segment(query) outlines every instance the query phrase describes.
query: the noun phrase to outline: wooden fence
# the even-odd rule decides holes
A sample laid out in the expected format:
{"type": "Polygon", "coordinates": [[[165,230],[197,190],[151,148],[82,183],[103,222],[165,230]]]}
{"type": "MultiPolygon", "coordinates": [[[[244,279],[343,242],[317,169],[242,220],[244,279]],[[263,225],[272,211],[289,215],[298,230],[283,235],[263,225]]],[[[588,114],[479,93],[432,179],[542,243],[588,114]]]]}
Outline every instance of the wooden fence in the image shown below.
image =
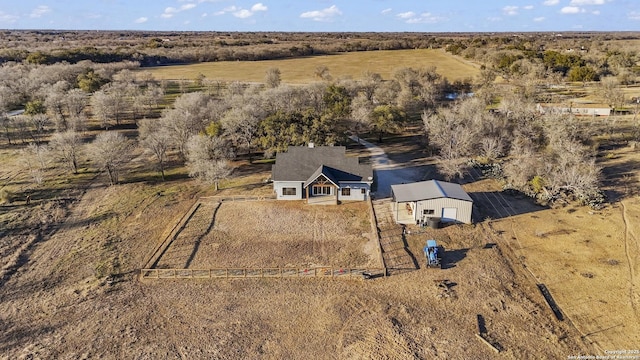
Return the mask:
{"type": "Polygon", "coordinates": [[[377,246],[380,264],[384,270],[385,276],[387,272],[386,269],[387,267],[384,260],[383,251],[380,233],[378,227],[378,223],[373,204],[371,197],[369,197],[368,202],[369,208],[372,227],[372,235],[376,237],[377,246]]]}
{"type": "Polygon", "coordinates": [[[367,279],[387,276],[385,269],[375,268],[370,269],[354,268],[337,268],[329,267],[307,268],[299,268],[287,267],[285,268],[228,268],[206,269],[164,269],[154,268],[141,270],[141,279],[200,279],[223,278],[352,278],[357,277],[367,279]]]}
{"type": "Polygon", "coordinates": [[[276,200],[275,195],[261,196],[234,195],[228,196],[209,196],[199,198],[203,201],[222,202],[231,202],[238,201],[242,202],[249,201],[267,201],[276,200]]]}

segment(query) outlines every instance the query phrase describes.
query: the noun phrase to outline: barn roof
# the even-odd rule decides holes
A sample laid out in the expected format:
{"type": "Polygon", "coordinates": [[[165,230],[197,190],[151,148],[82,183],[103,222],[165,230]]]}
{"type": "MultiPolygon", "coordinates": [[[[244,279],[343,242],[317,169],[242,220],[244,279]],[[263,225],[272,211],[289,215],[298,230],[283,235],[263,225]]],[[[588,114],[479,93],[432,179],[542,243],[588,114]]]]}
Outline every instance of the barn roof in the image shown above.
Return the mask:
{"type": "Polygon", "coordinates": [[[444,198],[449,198],[472,202],[473,201],[469,195],[465,192],[459,184],[451,183],[434,180],[405,184],[391,185],[393,197],[398,202],[407,202],[433,199],[444,198]]]}
{"type": "Polygon", "coordinates": [[[272,177],[273,181],[298,181],[305,182],[312,181],[321,174],[334,182],[343,182],[347,181],[356,182],[371,182],[373,178],[373,171],[371,165],[363,164],[359,164],[359,157],[350,157],[346,156],[346,148],[343,146],[319,146],[315,147],[297,146],[290,146],[286,152],[276,154],[276,161],[272,168],[272,177]]]}

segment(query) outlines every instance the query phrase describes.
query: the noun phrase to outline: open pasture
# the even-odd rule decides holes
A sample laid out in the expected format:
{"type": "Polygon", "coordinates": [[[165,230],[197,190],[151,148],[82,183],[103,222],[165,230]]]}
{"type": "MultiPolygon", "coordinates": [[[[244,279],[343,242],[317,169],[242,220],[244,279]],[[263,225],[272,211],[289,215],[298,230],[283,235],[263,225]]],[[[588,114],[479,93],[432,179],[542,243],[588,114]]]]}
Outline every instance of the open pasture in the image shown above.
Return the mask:
{"type": "Polygon", "coordinates": [[[367,203],[350,203],[337,206],[311,206],[301,202],[252,201],[248,202],[224,202],[217,206],[202,204],[183,230],[193,235],[184,237],[180,236],[170,245],[158,264],[159,268],[192,268],[197,269],[239,267],[313,267],[322,266],[345,267],[382,267],[378,262],[376,239],[372,233],[367,203]],[[191,231],[194,226],[201,229],[191,231]]]}
{"type": "Polygon", "coordinates": [[[209,79],[225,81],[264,82],[265,73],[268,68],[280,68],[282,83],[302,84],[320,80],[315,75],[316,68],[323,66],[327,67],[333,78],[339,78],[348,77],[356,79],[361,77],[366,71],[380,74],[386,80],[391,78],[394,70],[405,67],[410,67],[416,69],[435,66],[438,73],[452,81],[472,78],[479,73],[479,68],[470,63],[441,50],[420,49],[414,50],[380,51],[344,53],[341,54],[281,60],[216,62],[144,68],[144,71],[150,71],[156,79],[176,80],[183,79],[191,80],[202,74],[209,79]]]}

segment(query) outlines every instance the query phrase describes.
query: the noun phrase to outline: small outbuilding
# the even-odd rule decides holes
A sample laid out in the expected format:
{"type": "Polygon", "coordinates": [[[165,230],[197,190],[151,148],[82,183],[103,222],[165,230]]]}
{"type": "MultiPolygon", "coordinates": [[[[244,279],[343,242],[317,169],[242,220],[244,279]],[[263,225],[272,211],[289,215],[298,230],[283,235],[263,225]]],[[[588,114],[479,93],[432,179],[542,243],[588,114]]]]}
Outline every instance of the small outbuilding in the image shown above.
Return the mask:
{"type": "Polygon", "coordinates": [[[470,197],[459,184],[452,183],[435,180],[431,180],[414,183],[393,185],[391,187],[395,221],[401,224],[427,224],[430,220],[437,219],[443,222],[471,223],[473,201],[470,197]]]}

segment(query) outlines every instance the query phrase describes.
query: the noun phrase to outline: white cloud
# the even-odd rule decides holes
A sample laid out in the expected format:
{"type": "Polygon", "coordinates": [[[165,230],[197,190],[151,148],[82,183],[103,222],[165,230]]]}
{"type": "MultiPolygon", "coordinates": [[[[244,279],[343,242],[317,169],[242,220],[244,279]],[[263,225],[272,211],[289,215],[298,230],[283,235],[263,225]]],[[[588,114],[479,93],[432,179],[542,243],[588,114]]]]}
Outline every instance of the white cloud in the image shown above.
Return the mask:
{"type": "Polygon", "coordinates": [[[433,15],[433,14],[426,12],[427,13],[423,13],[418,17],[413,18],[408,20],[407,23],[413,24],[418,23],[427,23],[431,24],[434,23],[438,23],[446,20],[446,18],[441,17],[433,15]]]}
{"type": "Polygon", "coordinates": [[[387,9],[381,11],[381,14],[386,15],[392,12],[392,9],[391,8],[387,8],[387,9]]]}
{"type": "Polygon", "coordinates": [[[543,5],[548,6],[554,6],[559,4],[560,0],[545,0],[543,3],[543,5]]]}
{"type": "Polygon", "coordinates": [[[591,12],[593,15],[599,15],[602,13],[598,10],[595,10],[591,12]]]}
{"type": "Polygon", "coordinates": [[[138,24],[140,24],[144,23],[148,21],[148,18],[146,17],[141,17],[137,19],[134,22],[138,24]]]}
{"type": "Polygon", "coordinates": [[[396,15],[399,19],[405,20],[404,21],[409,24],[428,23],[438,23],[446,20],[446,18],[440,17],[432,14],[428,12],[417,14],[412,11],[408,12],[400,13],[396,15]]]}
{"type": "Polygon", "coordinates": [[[563,14],[575,14],[580,13],[585,11],[585,10],[578,7],[572,6],[568,6],[564,7],[559,11],[563,14]]]}
{"type": "Polygon", "coordinates": [[[214,15],[223,15],[230,12],[235,12],[240,10],[238,7],[234,6],[229,6],[220,11],[214,13],[214,15]]]}
{"type": "Polygon", "coordinates": [[[604,0],[571,0],[570,5],[573,6],[592,5],[603,5],[607,2],[604,0]]]}
{"type": "Polygon", "coordinates": [[[527,10],[531,10],[535,8],[534,7],[533,5],[526,5],[528,6],[524,6],[523,9],[527,10]]]}
{"type": "Polygon", "coordinates": [[[342,13],[337,6],[333,5],[331,7],[320,10],[305,12],[300,15],[301,18],[309,18],[315,21],[331,21],[334,17],[342,15],[342,13]]]}
{"type": "Polygon", "coordinates": [[[268,7],[261,3],[257,3],[252,6],[251,11],[255,13],[255,12],[262,11],[267,11],[268,9],[268,7]]]}
{"type": "Polygon", "coordinates": [[[631,20],[636,20],[640,21],[640,12],[636,11],[633,11],[628,14],[628,18],[631,20]]]}
{"type": "Polygon", "coordinates": [[[231,6],[227,7],[222,10],[216,12],[212,15],[219,16],[224,15],[228,13],[232,13],[235,17],[239,18],[244,19],[251,17],[257,12],[263,12],[268,11],[268,7],[261,3],[257,3],[252,6],[250,10],[235,6],[231,6]]]}
{"type": "Polygon", "coordinates": [[[500,17],[491,17],[487,18],[487,21],[493,22],[497,22],[502,21],[502,18],[500,17]]]}
{"type": "Polygon", "coordinates": [[[545,17],[537,17],[532,20],[535,22],[541,22],[545,20],[545,17]]]}
{"type": "Polygon", "coordinates": [[[5,23],[13,23],[18,20],[19,20],[20,17],[15,15],[4,13],[6,12],[0,11],[0,22],[5,23]]]}
{"type": "Polygon", "coordinates": [[[397,14],[397,18],[398,17],[402,19],[408,19],[412,18],[416,16],[416,13],[415,13],[411,11],[409,12],[401,13],[397,14]]]}
{"type": "Polygon", "coordinates": [[[197,4],[190,2],[179,7],[181,8],[169,7],[165,8],[164,12],[159,16],[162,18],[168,19],[181,12],[184,11],[190,10],[198,6],[197,5],[197,4]]]}
{"type": "Polygon", "coordinates": [[[173,7],[168,7],[164,10],[163,14],[160,15],[161,17],[166,19],[171,18],[178,12],[178,9],[177,9],[173,7]]]}
{"type": "Polygon", "coordinates": [[[242,9],[238,11],[233,13],[234,16],[242,19],[247,18],[252,16],[253,14],[250,10],[242,9]]]}
{"type": "Polygon", "coordinates": [[[504,6],[502,10],[504,14],[509,16],[513,16],[518,14],[518,6],[504,6]]]}
{"type": "Polygon", "coordinates": [[[40,5],[33,10],[30,15],[31,18],[39,18],[43,16],[45,14],[51,12],[51,8],[45,5],[40,5]]]}

